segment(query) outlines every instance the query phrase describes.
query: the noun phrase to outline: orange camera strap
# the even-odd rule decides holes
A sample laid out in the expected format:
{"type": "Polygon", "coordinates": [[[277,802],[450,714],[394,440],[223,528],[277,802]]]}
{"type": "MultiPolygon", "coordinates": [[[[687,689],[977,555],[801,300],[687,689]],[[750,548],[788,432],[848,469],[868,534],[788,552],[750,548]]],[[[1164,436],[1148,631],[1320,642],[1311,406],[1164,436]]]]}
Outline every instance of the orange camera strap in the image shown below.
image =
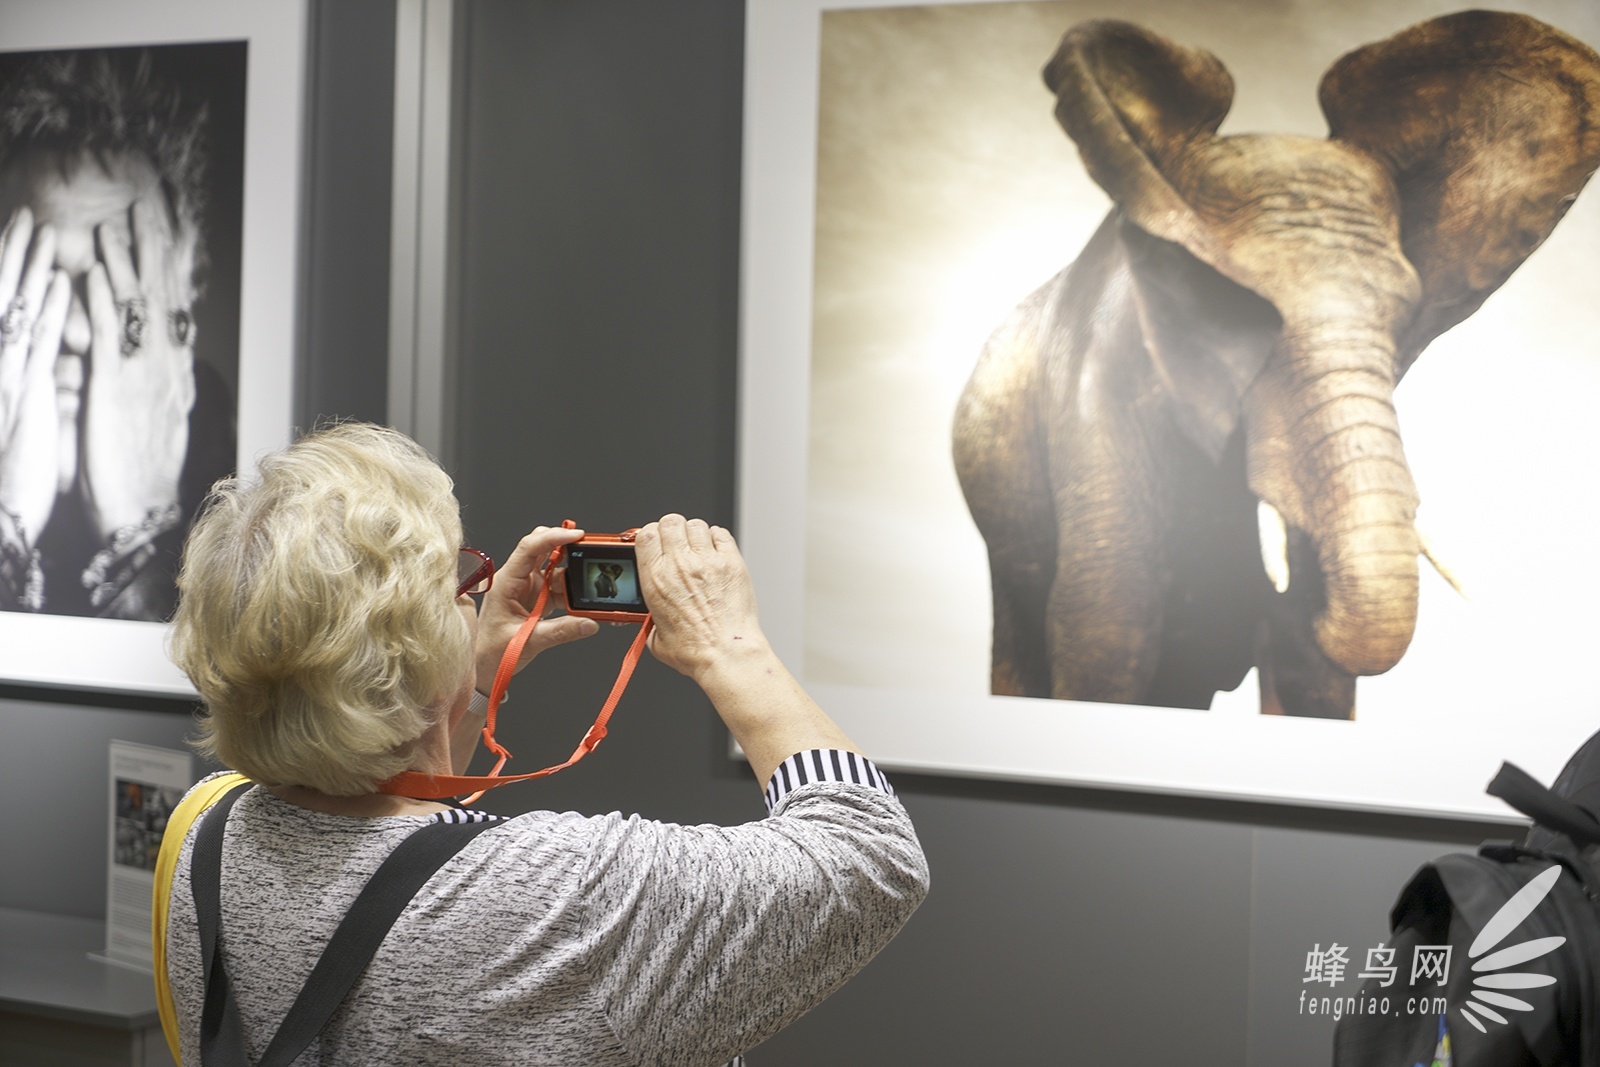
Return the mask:
{"type": "Polygon", "coordinates": [[[543,572],[541,591],[533,607],[504,652],[493,683],[482,737],[489,751],[498,758],[488,775],[433,775],[417,771],[404,771],[378,786],[378,792],[418,799],[441,799],[460,796],[467,805],[476,802],[487,790],[511,783],[544,777],[573,765],[595,748],[606,737],[608,722],[646,646],[654,621],[647,616],[624,659],[617,678],[603,707],[571,756],[564,762],[525,774],[503,775],[499,773],[512,754],[496,741],[494,734],[498,708],[529,637],[541,618],[549,599],[552,578],[564,554],[563,546],[552,552],[543,572]]]}

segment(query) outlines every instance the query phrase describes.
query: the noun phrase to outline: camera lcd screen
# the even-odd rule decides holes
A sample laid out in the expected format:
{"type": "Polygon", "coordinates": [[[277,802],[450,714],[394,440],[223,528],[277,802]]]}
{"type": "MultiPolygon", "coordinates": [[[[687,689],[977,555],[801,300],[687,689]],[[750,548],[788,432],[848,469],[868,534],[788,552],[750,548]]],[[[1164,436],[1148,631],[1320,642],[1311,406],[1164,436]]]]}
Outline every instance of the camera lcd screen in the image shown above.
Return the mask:
{"type": "Polygon", "coordinates": [[[611,611],[643,614],[647,611],[640,591],[635,551],[633,545],[585,545],[580,543],[568,549],[566,565],[566,586],[569,609],[576,611],[611,611]]]}

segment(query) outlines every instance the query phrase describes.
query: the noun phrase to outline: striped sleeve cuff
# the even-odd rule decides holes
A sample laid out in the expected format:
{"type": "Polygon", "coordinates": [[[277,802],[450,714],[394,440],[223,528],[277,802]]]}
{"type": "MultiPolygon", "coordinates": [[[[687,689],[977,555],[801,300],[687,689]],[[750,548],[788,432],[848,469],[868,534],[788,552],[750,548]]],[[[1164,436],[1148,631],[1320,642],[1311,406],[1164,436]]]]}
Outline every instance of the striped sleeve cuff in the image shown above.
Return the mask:
{"type": "MultiPolygon", "coordinates": [[[[457,825],[504,821],[505,817],[500,815],[476,810],[457,807],[453,807],[447,811],[435,813],[432,817],[433,822],[457,825]]],[[[451,801],[441,801],[447,804],[451,801]]]]}
{"type": "Polygon", "coordinates": [[[769,815],[782,799],[798,787],[817,782],[851,783],[877,789],[891,796],[896,795],[886,776],[867,758],[857,753],[831,749],[818,749],[798,753],[783,761],[771,777],[764,794],[769,815]]]}

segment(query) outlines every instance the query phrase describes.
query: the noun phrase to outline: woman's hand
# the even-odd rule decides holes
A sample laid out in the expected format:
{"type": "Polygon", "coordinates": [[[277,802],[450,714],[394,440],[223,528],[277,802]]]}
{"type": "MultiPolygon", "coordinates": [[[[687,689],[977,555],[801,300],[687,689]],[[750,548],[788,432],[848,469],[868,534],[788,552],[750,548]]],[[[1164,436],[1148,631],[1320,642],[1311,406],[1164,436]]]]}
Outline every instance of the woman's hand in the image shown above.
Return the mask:
{"type": "Polygon", "coordinates": [[[25,206],[14,212],[0,238],[0,505],[12,521],[0,526],[0,536],[16,536],[10,527],[20,523],[22,533],[32,547],[49,519],[57,495],[60,432],[54,368],[72,292],[66,273],[53,269],[56,241],[54,229],[47,224],[34,231],[32,212],[25,206]]]}
{"type": "Polygon", "coordinates": [[[697,681],[720,663],[742,653],[765,652],[767,645],[759,624],[754,590],[748,570],[732,534],[722,528],[673,514],[640,529],[636,541],[642,591],[655,623],[649,646],[659,660],[697,681]]]}
{"type": "MultiPolygon", "coordinates": [[[[505,650],[529,615],[542,588],[542,571],[553,549],[580,540],[584,531],[541,526],[522,538],[505,563],[497,570],[491,589],[486,593],[479,613],[475,651],[476,687],[481,693],[489,694],[505,650]]],[[[545,617],[537,623],[519,657],[517,671],[547,648],[592,635],[599,627],[593,620],[547,614],[553,608],[565,608],[564,583],[554,579],[545,617]]]]}
{"type": "Polygon", "coordinates": [[[637,541],[642,589],[655,623],[649,646],[658,659],[692,678],[702,688],[744,752],[759,782],[765,786],[781,761],[795,753],[821,747],[860,751],[810,698],[775,655],[760,628],[751,578],[732,535],[724,529],[670,514],[640,530],[637,541]]]}
{"type": "Polygon", "coordinates": [[[104,222],[96,230],[101,260],[87,274],[87,303],[92,332],[91,362],[85,393],[83,475],[89,511],[103,540],[178,503],[179,481],[188,445],[188,419],[195,397],[193,320],[190,306],[192,251],[173,234],[164,206],[147,196],[132,204],[132,249],[119,227],[104,222]]]}

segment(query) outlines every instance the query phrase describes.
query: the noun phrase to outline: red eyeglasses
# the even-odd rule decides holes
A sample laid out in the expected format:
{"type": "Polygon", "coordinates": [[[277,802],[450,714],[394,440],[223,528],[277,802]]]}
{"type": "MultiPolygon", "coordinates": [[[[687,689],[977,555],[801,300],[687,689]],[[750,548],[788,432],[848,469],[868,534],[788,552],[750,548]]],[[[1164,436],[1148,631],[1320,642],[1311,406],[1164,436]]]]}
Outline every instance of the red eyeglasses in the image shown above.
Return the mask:
{"type": "Polygon", "coordinates": [[[458,586],[456,597],[469,594],[483,594],[491,588],[496,565],[488,555],[474,548],[463,547],[459,549],[458,562],[458,586]]]}

